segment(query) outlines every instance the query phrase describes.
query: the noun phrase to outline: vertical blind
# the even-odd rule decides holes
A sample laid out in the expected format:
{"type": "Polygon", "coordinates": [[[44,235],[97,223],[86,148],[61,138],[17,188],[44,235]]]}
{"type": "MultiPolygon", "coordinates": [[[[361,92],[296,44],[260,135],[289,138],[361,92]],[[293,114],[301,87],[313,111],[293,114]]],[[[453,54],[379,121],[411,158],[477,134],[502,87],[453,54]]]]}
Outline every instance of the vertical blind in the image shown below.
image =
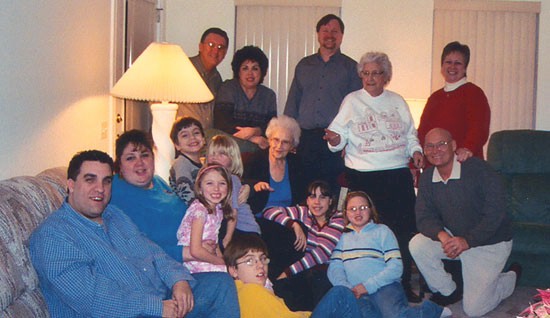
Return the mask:
{"type": "Polygon", "coordinates": [[[269,70],[263,84],[274,90],[277,96],[278,111],[279,115],[283,112],[290,86],[293,78],[296,64],[304,57],[316,53],[318,45],[315,27],[319,19],[323,16],[330,13],[340,15],[340,1],[269,1],[270,5],[262,4],[266,1],[250,1],[238,0],[236,4],[236,41],[235,46],[237,50],[246,45],[254,45],[260,47],[269,58],[269,70]]]}
{"type": "Polygon", "coordinates": [[[539,2],[504,2],[498,1],[434,0],[434,24],[432,60],[432,92],[444,86],[444,80],[440,72],[440,56],[445,45],[452,41],[458,41],[469,46],[471,51],[470,63],[467,70],[468,80],[481,87],[487,96],[491,109],[491,120],[490,133],[507,129],[534,129],[536,90],[537,51],[539,2]]]}

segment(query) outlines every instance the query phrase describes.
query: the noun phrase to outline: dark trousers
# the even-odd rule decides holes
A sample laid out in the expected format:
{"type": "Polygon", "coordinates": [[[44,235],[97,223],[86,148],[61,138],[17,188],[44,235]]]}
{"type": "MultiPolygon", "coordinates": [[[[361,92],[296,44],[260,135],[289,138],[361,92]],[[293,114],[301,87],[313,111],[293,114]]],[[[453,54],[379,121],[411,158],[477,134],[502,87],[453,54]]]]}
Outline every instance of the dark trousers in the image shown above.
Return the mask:
{"type": "Polygon", "coordinates": [[[414,191],[412,175],[409,168],[405,168],[370,172],[362,172],[352,169],[346,168],[346,179],[348,183],[350,191],[364,191],[371,197],[374,202],[382,223],[386,224],[394,233],[397,239],[401,254],[403,263],[403,267],[402,284],[405,289],[410,288],[412,257],[408,247],[408,243],[414,234],[416,234],[416,223],[414,210],[416,198],[414,191]]]}
{"type": "MultiPolygon", "coordinates": [[[[268,277],[272,281],[275,294],[284,300],[288,308],[293,311],[312,311],[313,309],[332,286],[328,279],[326,271],[327,265],[319,265],[291,276],[285,279],[276,280],[284,270],[304,256],[304,252],[295,251],[294,244],[296,238],[294,231],[279,224],[262,218],[257,220],[262,232],[262,238],[266,243],[270,260],[269,266],[268,277]]],[[[307,227],[300,222],[303,231],[307,236],[307,227]]]]}
{"type": "Polygon", "coordinates": [[[297,150],[297,155],[300,161],[303,175],[301,187],[303,191],[299,192],[306,194],[307,187],[312,181],[319,180],[323,180],[329,183],[334,193],[339,193],[339,188],[337,181],[338,177],[344,170],[344,163],[340,152],[333,153],[328,148],[327,142],[322,139],[324,135],[324,129],[320,128],[310,130],[302,129],[301,134],[300,143],[297,150]]]}

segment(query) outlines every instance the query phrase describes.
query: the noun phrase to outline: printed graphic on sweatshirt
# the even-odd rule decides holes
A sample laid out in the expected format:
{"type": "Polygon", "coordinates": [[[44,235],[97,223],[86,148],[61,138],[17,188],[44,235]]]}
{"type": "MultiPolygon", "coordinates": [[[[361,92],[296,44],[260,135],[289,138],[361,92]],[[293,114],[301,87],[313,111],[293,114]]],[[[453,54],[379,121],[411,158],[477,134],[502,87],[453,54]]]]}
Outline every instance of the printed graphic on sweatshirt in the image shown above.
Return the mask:
{"type": "Polygon", "coordinates": [[[358,136],[363,140],[359,145],[358,149],[361,154],[377,152],[393,151],[397,149],[405,149],[407,144],[405,126],[400,114],[396,109],[392,109],[378,113],[369,109],[365,113],[364,117],[359,117],[353,120],[352,125],[353,133],[358,136]]]}

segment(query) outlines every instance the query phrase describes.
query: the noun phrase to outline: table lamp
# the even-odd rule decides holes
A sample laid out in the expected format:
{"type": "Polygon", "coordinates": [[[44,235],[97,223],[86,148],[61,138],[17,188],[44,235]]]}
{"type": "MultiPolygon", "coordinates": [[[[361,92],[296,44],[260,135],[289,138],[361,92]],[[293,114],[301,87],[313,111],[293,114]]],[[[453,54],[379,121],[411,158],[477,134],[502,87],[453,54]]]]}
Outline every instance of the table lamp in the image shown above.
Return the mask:
{"type": "Polygon", "coordinates": [[[150,44],[118,81],[111,90],[111,95],[121,98],[154,102],[151,104],[152,120],[152,136],[156,147],[155,160],[155,173],[168,182],[169,171],[174,155],[174,147],[171,141],[169,134],[177,112],[178,105],[173,103],[200,103],[212,101],[213,96],[206,84],[179,45],[155,42],[150,44]]]}

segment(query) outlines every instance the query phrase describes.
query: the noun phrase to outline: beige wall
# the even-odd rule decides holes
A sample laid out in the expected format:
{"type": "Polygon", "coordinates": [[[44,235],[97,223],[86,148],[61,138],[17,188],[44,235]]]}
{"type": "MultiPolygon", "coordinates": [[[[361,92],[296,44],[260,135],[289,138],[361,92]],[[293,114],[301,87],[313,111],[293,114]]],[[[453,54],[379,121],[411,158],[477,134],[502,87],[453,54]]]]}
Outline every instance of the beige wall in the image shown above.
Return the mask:
{"type": "MultiPolygon", "coordinates": [[[[433,0],[342,0],[342,15],[346,28],[342,50],[346,54],[357,60],[367,51],[374,50],[384,51],[388,54],[394,67],[393,79],[388,87],[409,99],[417,101],[425,99],[430,95],[431,55],[433,8],[433,0]]],[[[166,41],[179,43],[190,56],[195,54],[200,35],[207,27],[216,25],[225,29],[233,40],[234,21],[235,13],[233,0],[166,0],[166,41]],[[208,14],[197,14],[197,12],[208,12],[208,14]]],[[[550,130],[550,0],[540,0],[542,7],[540,18],[539,57],[536,125],[537,129],[550,130]]],[[[232,77],[229,66],[234,48],[231,46],[227,56],[219,69],[225,79],[232,77]]]]}
{"type": "Polygon", "coordinates": [[[0,13],[0,38],[2,42],[0,53],[0,179],[23,174],[35,174],[46,168],[54,166],[65,166],[76,151],[94,148],[104,150],[109,149],[109,125],[105,137],[101,138],[103,124],[108,125],[109,100],[111,12],[111,0],[80,0],[76,1],[56,0],[41,1],[27,0],[3,1],[0,13]]]}

